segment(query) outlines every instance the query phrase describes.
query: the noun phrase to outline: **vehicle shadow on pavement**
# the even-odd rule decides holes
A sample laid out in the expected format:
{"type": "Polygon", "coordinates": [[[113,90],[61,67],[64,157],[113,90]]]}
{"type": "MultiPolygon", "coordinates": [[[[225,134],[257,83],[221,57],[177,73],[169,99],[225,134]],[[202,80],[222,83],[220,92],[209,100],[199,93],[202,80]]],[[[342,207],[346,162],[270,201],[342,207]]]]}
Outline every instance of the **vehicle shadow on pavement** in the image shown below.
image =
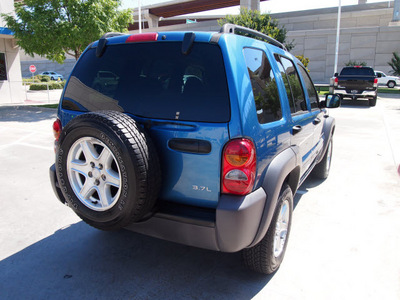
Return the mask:
{"type": "Polygon", "coordinates": [[[315,177],[311,174],[302,184],[299,188],[297,192],[294,196],[293,201],[293,209],[295,209],[304,194],[305,195],[308,191],[308,190],[316,187],[323,183],[326,179],[320,179],[315,177]]]}
{"type": "Polygon", "coordinates": [[[26,123],[35,122],[52,119],[55,119],[57,115],[57,110],[53,109],[37,107],[27,106],[4,106],[0,108],[0,122],[17,122],[26,123]]]}
{"type": "Polygon", "coordinates": [[[125,230],[114,232],[104,232],[91,228],[82,221],[56,232],[52,235],[4,259],[0,263],[0,299],[114,299],[182,299],[186,298],[205,299],[250,299],[259,293],[268,283],[273,275],[267,276],[247,270],[242,264],[240,253],[222,253],[195,248],[155,239],[125,230]]]}

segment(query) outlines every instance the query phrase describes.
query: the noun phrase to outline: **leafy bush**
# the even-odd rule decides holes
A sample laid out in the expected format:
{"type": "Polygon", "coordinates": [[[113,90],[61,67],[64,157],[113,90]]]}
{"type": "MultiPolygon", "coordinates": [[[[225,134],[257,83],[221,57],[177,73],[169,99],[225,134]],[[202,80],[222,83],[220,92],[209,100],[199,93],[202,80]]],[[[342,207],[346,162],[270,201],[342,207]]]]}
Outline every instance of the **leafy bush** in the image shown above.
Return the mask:
{"type": "Polygon", "coordinates": [[[35,78],[34,79],[30,78],[23,78],[23,82],[25,85],[29,85],[33,83],[40,83],[40,80],[35,78]]]}
{"type": "Polygon", "coordinates": [[[387,63],[392,67],[392,71],[390,73],[395,76],[400,76],[400,57],[398,53],[397,52],[393,52],[393,56],[390,62],[387,63]]]}
{"type": "Polygon", "coordinates": [[[299,59],[304,66],[305,67],[307,68],[308,65],[310,61],[311,60],[307,57],[302,56],[304,55],[297,55],[296,58],[299,59]]]}
{"type": "Polygon", "coordinates": [[[30,90],[47,90],[47,85],[49,90],[62,89],[63,89],[65,85],[65,81],[61,81],[63,82],[53,82],[46,84],[31,84],[30,86],[30,90]]]}
{"type": "Polygon", "coordinates": [[[358,62],[354,60],[354,61],[351,60],[344,65],[346,66],[367,66],[367,63],[363,61],[358,62]]]}
{"type": "Polygon", "coordinates": [[[30,90],[47,90],[47,85],[43,84],[31,84],[30,86],[30,90]]]}

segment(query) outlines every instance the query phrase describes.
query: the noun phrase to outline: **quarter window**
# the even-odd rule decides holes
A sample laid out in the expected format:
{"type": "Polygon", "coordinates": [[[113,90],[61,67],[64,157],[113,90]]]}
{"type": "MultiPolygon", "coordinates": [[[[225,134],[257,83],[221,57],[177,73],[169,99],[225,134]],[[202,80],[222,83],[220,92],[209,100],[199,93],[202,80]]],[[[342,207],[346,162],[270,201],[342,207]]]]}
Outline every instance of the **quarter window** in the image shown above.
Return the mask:
{"type": "Polygon", "coordinates": [[[300,80],[295,66],[292,61],[284,57],[275,54],[275,58],[277,62],[282,75],[283,80],[285,84],[287,94],[291,110],[291,113],[307,112],[308,111],[306,102],[304,94],[300,80]]]}
{"type": "Polygon", "coordinates": [[[261,50],[250,48],[244,48],[244,55],[250,78],[257,112],[257,117],[260,124],[264,124],[282,119],[282,114],[281,105],[276,82],[270,63],[263,50],[261,50]]]}

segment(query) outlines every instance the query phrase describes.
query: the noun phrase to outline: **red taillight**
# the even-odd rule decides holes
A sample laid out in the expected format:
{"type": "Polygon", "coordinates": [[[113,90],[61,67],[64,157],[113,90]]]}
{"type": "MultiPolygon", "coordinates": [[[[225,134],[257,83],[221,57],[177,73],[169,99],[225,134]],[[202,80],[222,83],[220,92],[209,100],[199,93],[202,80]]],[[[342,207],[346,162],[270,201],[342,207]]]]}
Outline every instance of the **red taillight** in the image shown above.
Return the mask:
{"type": "Polygon", "coordinates": [[[222,177],[222,193],[242,195],[248,194],[253,188],[255,179],[256,167],[256,151],[253,143],[247,139],[237,139],[231,141],[225,146],[223,154],[222,177]]]}
{"type": "Polygon", "coordinates": [[[53,127],[53,133],[56,141],[58,141],[61,133],[62,127],[61,121],[58,119],[57,118],[55,122],[54,120],[53,127]]]}
{"type": "Polygon", "coordinates": [[[334,86],[338,86],[338,77],[335,77],[334,82],[334,86]]]}
{"type": "Polygon", "coordinates": [[[136,34],[129,36],[125,42],[127,43],[138,42],[146,42],[157,41],[158,35],[158,33],[144,33],[140,34],[136,34]]]}
{"type": "Polygon", "coordinates": [[[378,78],[375,78],[374,81],[374,85],[372,86],[377,87],[378,85],[378,78]]]}

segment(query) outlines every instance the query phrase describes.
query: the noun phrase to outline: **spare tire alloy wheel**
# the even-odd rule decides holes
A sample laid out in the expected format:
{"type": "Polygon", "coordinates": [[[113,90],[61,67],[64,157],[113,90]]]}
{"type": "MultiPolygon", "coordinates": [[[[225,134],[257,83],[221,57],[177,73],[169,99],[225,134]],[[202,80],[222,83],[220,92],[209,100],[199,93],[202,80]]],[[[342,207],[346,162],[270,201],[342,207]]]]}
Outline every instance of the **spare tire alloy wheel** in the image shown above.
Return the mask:
{"type": "Polygon", "coordinates": [[[68,154],[67,163],[68,177],[72,188],[75,194],[81,202],[89,208],[98,211],[104,211],[113,207],[116,203],[121,192],[121,173],[117,161],[109,148],[104,143],[97,139],[92,137],[84,137],[77,140],[71,148],[68,154]]]}
{"type": "Polygon", "coordinates": [[[56,172],[59,185],[67,203],[75,212],[83,220],[90,225],[103,230],[117,230],[141,219],[150,213],[156,201],[160,187],[161,175],[158,157],[153,144],[148,134],[130,117],[122,113],[110,111],[83,114],[71,120],[63,130],[60,139],[60,145],[57,153],[56,166],[56,172]]]}

